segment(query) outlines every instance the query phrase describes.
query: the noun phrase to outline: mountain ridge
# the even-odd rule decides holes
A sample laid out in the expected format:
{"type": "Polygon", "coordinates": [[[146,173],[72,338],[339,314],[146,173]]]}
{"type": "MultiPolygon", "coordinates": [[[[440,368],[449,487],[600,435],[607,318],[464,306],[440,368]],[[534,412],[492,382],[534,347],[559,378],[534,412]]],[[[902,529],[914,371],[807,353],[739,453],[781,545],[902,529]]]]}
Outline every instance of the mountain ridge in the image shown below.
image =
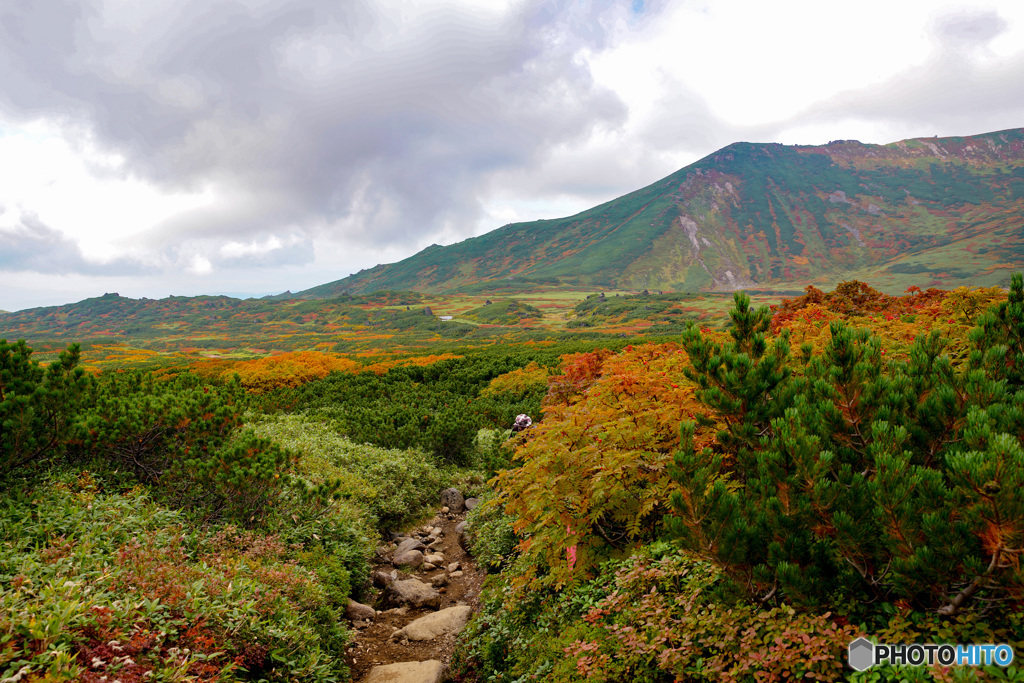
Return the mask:
{"type": "Polygon", "coordinates": [[[1024,237],[1019,228],[1024,211],[1024,129],[1011,129],[967,137],[917,138],[880,145],[842,139],[818,146],[735,142],[649,185],[569,217],[510,224],[450,246],[432,246],[393,264],[380,264],[336,281],[285,296],[296,298],[320,298],[385,289],[440,292],[520,281],[542,285],[562,284],[579,288],[657,288],[681,291],[720,291],[747,287],[836,282],[852,275],[880,277],[899,287],[905,274],[925,274],[923,285],[993,284],[1024,264],[1024,237]],[[952,252],[971,256],[945,262],[951,245],[967,240],[952,252]]]}

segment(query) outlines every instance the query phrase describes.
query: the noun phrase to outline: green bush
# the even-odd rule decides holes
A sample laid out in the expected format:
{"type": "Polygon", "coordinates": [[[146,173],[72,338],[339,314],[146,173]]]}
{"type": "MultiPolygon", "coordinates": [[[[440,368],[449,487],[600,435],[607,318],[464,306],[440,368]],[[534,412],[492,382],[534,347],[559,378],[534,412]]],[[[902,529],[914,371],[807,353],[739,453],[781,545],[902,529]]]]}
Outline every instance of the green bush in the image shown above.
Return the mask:
{"type": "Polygon", "coordinates": [[[150,373],[128,372],[103,375],[96,381],[89,400],[75,420],[70,439],[71,453],[78,461],[107,469],[130,472],[140,482],[156,485],[158,494],[175,506],[198,510],[210,519],[230,519],[250,526],[260,524],[271,514],[273,505],[281,498],[295,457],[276,445],[242,429],[246,395],[238,381],[211,387],[187,372],[168,380],[158,380],[150,373]]]}
{"type": "Polygon", "coordinates": [[[780,680],[800,677],[835,681],[842,677],[845,648],[859,633],[854,627],[840,625],[825,615],[798,614],[786,604],[770,610],[742,601],[726,604],[713,603],[708,589],[721,581],[720,571],[713,565],[681,553],[666,543],[647,547],[628,559],[604,563],[596,577],[563,590],[517,591],[490,581],[480,610],[463,633],[452,667],[456,680],[500,683],[527,680],[543,680],[559,683],[573,681],[665,681],[780,680]]]}
{"type": "Polygon", "coordinates": [[[183,514],[157,505],[140,488],[125,494],[107,494],[88,472],[71,472],[29,490],[7,492],[0,503],[0,678],[12,680],[84,680],[116,679],[133,680],[342,680],[347,674],[342,652],[348,639],[339,610],[331,606],[330,591],[316,574],[293,562],[292,550],[276,536],[228,527],[198,531],[183,514]]]}
{"type": "Polygon", "coordinates": [[[300,415],[279,415],[262,418],[251,423],[255,433],[300,453],[299,470],[315,482],[333,480],[340,482],[338,493],[370,516],[375,526],[383,530],[397,530],[415,521],[437,502],[440,491],[451,484],[454,474],[452,470],[439,467],[422,451],[389,449],[354,442],[340,433],[328,421],[300,415]]]}
{"type": "Polygon", "coordinates": [[[518,540],[512,527],[513,519],[504,514],[500,499],[496,497],[492,491],[480,496],[477,507],[467,514],[465,532],[468,538],[470,551],[476,560],[490,571],[497,571],[513,557],[518,540]]]}

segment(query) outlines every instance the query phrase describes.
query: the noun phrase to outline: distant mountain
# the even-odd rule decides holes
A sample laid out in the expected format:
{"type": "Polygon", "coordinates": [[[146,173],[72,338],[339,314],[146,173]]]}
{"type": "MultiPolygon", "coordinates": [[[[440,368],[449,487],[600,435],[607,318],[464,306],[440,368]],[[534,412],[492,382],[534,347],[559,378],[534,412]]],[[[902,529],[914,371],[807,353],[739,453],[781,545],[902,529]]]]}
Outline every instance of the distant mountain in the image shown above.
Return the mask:
{"type": "Polygon", "coordinates": [[[649,186],[568,218],[512,224],[450,246],[434,245],[402,261],[366,269],[343,279],[286,296],[297,298],[328,298],[340,294],[392,290],[435,292],[559,284],[580,288],[667,289],[681,291],[719,291],[753,286],[790,287],[811,282],[828,283],[856,277],[888,290],[911,284],[946,287],[1006,282],[1010,271],[1024,267],[1024,128],[968,137],[913,139],[880,146],[840,140],[822,146],[734,143],[649,186]]]}

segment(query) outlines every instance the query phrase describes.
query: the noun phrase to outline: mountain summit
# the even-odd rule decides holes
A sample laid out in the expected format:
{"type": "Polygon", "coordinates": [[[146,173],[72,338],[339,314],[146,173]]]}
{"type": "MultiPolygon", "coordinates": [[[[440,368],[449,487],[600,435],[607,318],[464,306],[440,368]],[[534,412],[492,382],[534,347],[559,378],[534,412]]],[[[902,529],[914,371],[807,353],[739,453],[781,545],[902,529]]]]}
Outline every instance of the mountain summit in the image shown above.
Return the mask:
{"type": "Polygon", "coordinates": [[[592,288],[653,288],[691,291],[794,286],[860,277],[892,290],[911,276],[921,287],[1000,283],[1024,266],[1024,128],[967,137],[918,138],[881,146],[841,140],[818,146],[734,143],[644,188],[571,217],[512,224],[450,246],[432,246],[400,262],[378,266],[291,296],[309,298],[391,289],[439,292],[518,280],[592,288]]]}

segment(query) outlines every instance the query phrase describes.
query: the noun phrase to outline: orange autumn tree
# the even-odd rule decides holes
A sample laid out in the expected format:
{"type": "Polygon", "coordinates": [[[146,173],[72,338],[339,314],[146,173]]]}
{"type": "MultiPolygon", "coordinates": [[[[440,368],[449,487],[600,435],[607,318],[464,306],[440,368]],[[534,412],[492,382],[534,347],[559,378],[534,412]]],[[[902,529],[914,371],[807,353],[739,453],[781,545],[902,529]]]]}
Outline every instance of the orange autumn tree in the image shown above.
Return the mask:
{"type": "MultiPolygon", "coordinates": [[[[564,584],[573,576],[587,573],[604,559],[621,555],[654,537],[668,506],[672,482],[667,471],[679,442],[679,424],[702,410],[694,397],[694,387],[680,379],[688,358],[675,344],[629,347],[614,356],[606,350],[563,357],[562,373],[551,378],[542,421],[524,433],[515,456],[522,466],[501,472],[493,481],[508,514],[516,519],[514,529],[523,540],[519,546],[536,580],[538,565],[551,569],[542,581],[564,584]]],[[[699,431],[697,440],[705,446],[713,442],[712,428],[699,431]]]]}
{"type": "Polygon", "coordinates": [[[192,370],[201,376],[226,378],[235,374],[239,375],[242,385],[251,392],[263,393],[280,388],[293,388],[312,380],[323,378],[332,371],[357,372],[361,365],[345,357],[313,351],[303,351],[286,353],[253,360],[232,362],[218,361],[207,361],[192,364],[192,370]]]}

